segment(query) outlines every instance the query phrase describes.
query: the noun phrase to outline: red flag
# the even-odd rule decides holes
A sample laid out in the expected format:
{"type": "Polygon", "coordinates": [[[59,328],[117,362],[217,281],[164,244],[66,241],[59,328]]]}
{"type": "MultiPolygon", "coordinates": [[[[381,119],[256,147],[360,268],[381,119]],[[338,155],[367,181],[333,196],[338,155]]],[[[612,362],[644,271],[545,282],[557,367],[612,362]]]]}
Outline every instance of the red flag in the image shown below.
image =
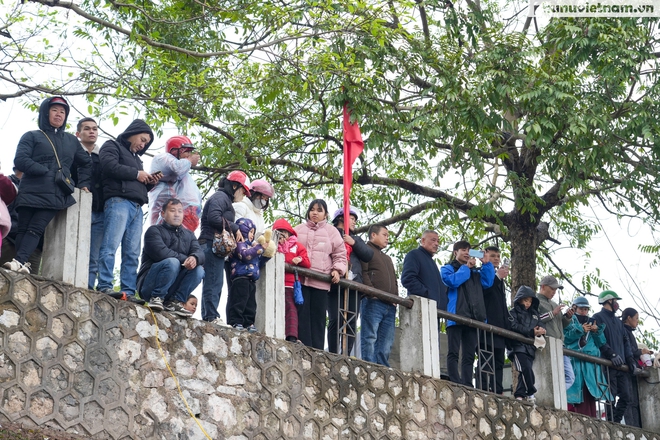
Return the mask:
{"type": "Polygon", "coordinates": [[[350,124],[350,113],[345,103],[343,111],[343,150],[344,168],[343,181],[344,195],[343,199],[344,205],[344,230],[347,234],[350,230],[350,210],[349,201],[352,182],[352,167],[355,161],[364,149],[364,145],[358,123],[350,124]]]}

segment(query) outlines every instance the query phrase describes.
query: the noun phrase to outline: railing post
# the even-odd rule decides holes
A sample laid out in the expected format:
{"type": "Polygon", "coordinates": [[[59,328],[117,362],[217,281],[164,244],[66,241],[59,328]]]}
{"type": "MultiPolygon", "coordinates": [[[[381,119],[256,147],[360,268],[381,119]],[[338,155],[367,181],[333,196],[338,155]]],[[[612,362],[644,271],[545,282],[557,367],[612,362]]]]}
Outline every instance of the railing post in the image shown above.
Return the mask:
{"type": "Polygon", "coordinates": [[[59,212],[45,230],[41,274],[45,277],[71,284],[77,287],[87,288],[89,273],[89,262],[91,231],[92,201],[92,194],[84,192],[76,188],[72,194],[76,201],[74,205],[59,212]]]}
{"type": "Polygon", "coordinates": [[[261,270],[259,279],[256,284],[256,292],[257,312],[255,325],[260,333],[274,338],[285,339],[285,322],[284,318],[285,310],[285,304],[284,279],[285,275],[284,266],[284,255],[280,253],[276,253],[273,258],[268,261],[261,270]]]}
{"type": "Polygon", "coordinates": [[[641,419],[643,429],[657,433],[660,433],[660,417],[657,416],[660,414],[660,387],[657,386],[660,382],[660,369],[656,368],[651,368],[647,370],[651,376],[637,379],[639,400],[639,408],[641,419]]]}
{"type": "Polygon", "coordinates": [[[563,356],[563,341],[552,337],[546,337],[547,344],[543,350],[537,350],[533,365],[533,369],[535,376],[535,386],[537,389],[536,400],[538,405],[543,406],[566,410],[567,404],[563,356]]]}
{"type": "Polygon", "coordinates": [[[440,378],[440,366],[438,336],[438,322],[436,301],[416,296],[411,296],[414,302],[411,309],[401,306],[399,308],[400,330],[399,347],[401,371],[415,372],[436,378],[440,378]]]}

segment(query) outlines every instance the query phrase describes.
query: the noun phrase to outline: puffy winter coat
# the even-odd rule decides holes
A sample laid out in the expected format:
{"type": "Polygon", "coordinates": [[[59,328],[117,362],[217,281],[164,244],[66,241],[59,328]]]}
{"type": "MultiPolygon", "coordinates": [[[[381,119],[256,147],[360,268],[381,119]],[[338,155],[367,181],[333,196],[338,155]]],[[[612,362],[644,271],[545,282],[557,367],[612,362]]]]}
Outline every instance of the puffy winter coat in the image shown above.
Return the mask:
{"type": "Polygon", "coordinates": [[[255,229],[254,223],[250,219],[244,218],[240,218],[235,222],[243,236],[244,241],[237,243],[237,247],[231,255],[229,260],[231,269],[230,276],[232,280],[238,277],[245,277],[253,281],[257,281],[260,276],[260,266],[270,259],[263,256],[264,249],[258,242],[249,239],[250,230],[254,235],[255,229]]]}
{"type": "MultiPolygon", "coordinates": [[[[342,275],[346,274],[347,266],[347,262],[346,251],[343,240],[337,229],[325,220],[315,223],[308,219],[306,222],[299,225],[294,228],[298,236],[298,240],[307,249],[311,264],[311,269],[324,273],[329,274],[335,269],[342,275]]],[[[329,291],[330,287],[329,283],[309,278],[302,278],[301,283],[306,286],[329,291]]]]}
{"type": "Polygon", "coordinates": [[[199,245],[194,234],[182,226],[173,226],[166,223],[158,225],[150,226],[147,230],[144,237],[144,245],[141,260],[141,265],[138,274],[137,287],[139,291],[152,265],[168,258],[177,258],[182,264],[190,256],[194,256],[197,260],[197,265],[203,265],[205,261],[205,256],[199,245]]]}
{"type": "Polygon", "coordinates": [[[234,223],[235,217],[235,212],[232,203],[232,196],[228,195],[222,188],[213,194],[207,201],[204,206],[201,219],[201,231],[199,239],[212,240],[216,231],[221,232],[224,227],[223,218],[227,221],[233,235],[239,230],[238,226],[234,223]]]}
{"type": "MultiPolygon", "coordinates": [[[[485,264],[479,269],[471,269],[466,265],[462,264],[455,260],[441,268],[441,274],[443,282],[448,286],[448,302],[447,311],[459,315],[474,319],[482,322],[486,320],[486,313],[483,295],[483,288],[487,288],[492,286],[495,274],[493,265],[489,262],[485,264]]],[[[451,326],[457,324],[453,321],[447,320],[447,326],[451,326]]]]}
{"type": "MultiPolygon", "coordinates": [[[[309,269],[311,265],[306,248],[302,244],[298,242],[297,233],[290,225],[287,220],[282,218],[275,221],[272,227],[273,230],[284,230],[290,233],[290,237],[284,245],[278,243],[278,252],[283,253],[285,257],[285,263],[294,265],[293,259],[300,256],[302,260],[295,266],[309,269]]],[[[295,280],[295,275],[292,273],[285,272],[285,287],[293,287],[295,280]]]]}
{"type": "Polygon", "coordinates": [[[394,266],[391,258],[387,255],[372,242],[366,244],[374,251],[372,260],[362,264],[365,285],[390,293],[394,295],[398,295],[398,283],[394,266]]]}
{"type": "Polygon", "coordinates": [[[244,197],[240,202],[232,203],[236,214],[236,218],[248,218],[254,223],[256,232],[254,237],[256,237],[263,233],[265,229],[265,224],[263,214],[263,210],[255,207],[253,203],[248,197],[244,197]]]}
{"type": "Polygon", "coordinates": [[[142,120],[136,118],[125,131],[118,136],[116,140],[109,140],[105,142],[99,153],[102,169],[103,194],[105,200],[114,197],[120,197],[142,205],[148,202],[148,191],[152,189],[155,185],[141,183],[138,179],[138,172],[143,170],[143,164],[140,157],[144,154],[152,143],[154,138],[151,128],[142,120]],[[130,151],[130,145],[128,138],[134,134],[148,133],[151,139],[143,149],[135,154],[130,151]]]}
{"type": "Polygon", "coordinates": [[[75,164],[78,168],[78,177],[79,181],[75,183],[78,188],[90,188],[92,163],[88,153],[82,149],[78,140],[75,136],[64,131],[68,114],[68,107],[62,128],[56,129],[50,125],[49,120],[50,101],[55,98],[47,98],[42,102],[39,112],[39,130],[29,131],[22,136],[19,142],[14,160],[15,167],[24,173],[19,186],[19,191],[15,203],[15,208],[26,207],[59,210],[66,208],[74,204],[75,200],[70,194],[66,194],[55,182],[55,176],[58,169],[58,163],[51,142],[55,147],[62,169],[69,173],[75,164]]]}
{"type": "MultiPolygon", "coordinates": [[[[541,320],[538,308],[539,302],[534,293],[530,288],[528,293],[525,289],[519,289],[514,299],[514,305],[510,311],[510,329],[515,332],[527,337],[534,338],[534,330],[536,326],[546,328],[541,320]],[[532,304],[528,310],[518,301],[527,297],[532,298],[532,304]]],[[[534,359],[536,349],[534,345],[528,344],[514,340],[510,340],[509,358],[514,353],[525,353],[534,359]]]]}

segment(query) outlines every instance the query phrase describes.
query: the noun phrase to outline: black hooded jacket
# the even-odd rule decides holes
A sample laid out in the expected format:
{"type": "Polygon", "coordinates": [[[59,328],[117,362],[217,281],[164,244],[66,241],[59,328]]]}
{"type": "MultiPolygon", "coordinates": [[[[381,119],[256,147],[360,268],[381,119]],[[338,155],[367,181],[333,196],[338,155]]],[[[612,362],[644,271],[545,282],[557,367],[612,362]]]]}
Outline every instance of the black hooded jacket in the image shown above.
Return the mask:
{"type": "Polygon", "coordinates": [[[600,312],[594,314],[593,317],[598,323],[604,323],[606,326],[604,332],[606,338],[607,344],[601,347],[600,346],[601,356],[609,360],[612,358],[612,354],[616,354],[625,360],[632,357],[632,351],[627,331],[620,319],[616,317],[614,312],[603,307],[600,312]]]}
{"type": "MultiPolygon", "coordinates": [[[[514,299],[514,304],[510,312],[510,329],[515,332],[527,337],[534,338],[534,328],[537,326],[546,328],[540,318],[540,314],[538,310],[539,305],[539,301],[534,291],[530,287],[519,289],[514,299]],[[518,301],[527,297],[532,298],[532,304],[528,310],[518,301]]],[[[534,358],[536,349],[534,345],[527,344],[514,340],[510,340],[510,353],[524,353],[534,358]]]]}
{"type": "Polygon", "coordinates": [[[225,186],[226,180],[224,180],[222,189],[219,189],[208,199],[203,208],[202,215],[200,220],[201,228],[199,239],[208,241],[213,240],[215,231],[220,232],[224,229],[224,225],[223,218],[226,222],[234,236],[239,229],[235,222],[235,211],[232,204],[233,194],[231,191],[231,183],[225,186]]]}
{"type": "Polygon", "coordinates": [[[69,173],[74,164],[78,167],[78,175],[79,181],[75,183],[78,188],[90,187],[92,164],[88,154],[80,148],[80,144],[77,138],[73,135],[64,131],[69,112],[69,107],[65,105],[66,115],[62,127],[56,129],[50,125],[49,119],[50,101],[56,97],[44,99],[40,107],[38,125],[40,130],[29,131],[22,136],[19,142],[14,160],[15,167],[24,173],[20,182],[18,194],[14,204],[15,208],[26,207],[57,210],[63,209],[75,204],[75,199],[69,194],[65,194],[55,182],[55,175],[59,167],[51,142],[55,147],[62,169],[69,173]]]}
{"type": "Polygon", "coordinates": [[[145,153],[154,140],[154,134],[150,127],[141,119],[135,119],[125,131],[118,136],[116,140],[110,140],[105,142],[99,153],[102,169],[103,195],[105,200],[114,197],[121,197],[142,205],[148,203],[148,192],[155,185],[146,185],[138,180],[138,172],[144,169],[140,156],[145,153]],[[134,134],[148,133],[151,139],[143,149],[135,154],[130,151],[130,145],[128,138],[134,134]]]}
{"type": "MultiPolygon", "coordinates": [[[[487,322],[492,325],[509,330],[509,314],[506,302],[506,291],[504,281],[499,279],[496,274],[492,287],[483,289],[485,307],[486,307],[487,322]]],[[[497,335],[493,335],[493,343],[495,348],[505,348],[505,338],[497,335]]]]}

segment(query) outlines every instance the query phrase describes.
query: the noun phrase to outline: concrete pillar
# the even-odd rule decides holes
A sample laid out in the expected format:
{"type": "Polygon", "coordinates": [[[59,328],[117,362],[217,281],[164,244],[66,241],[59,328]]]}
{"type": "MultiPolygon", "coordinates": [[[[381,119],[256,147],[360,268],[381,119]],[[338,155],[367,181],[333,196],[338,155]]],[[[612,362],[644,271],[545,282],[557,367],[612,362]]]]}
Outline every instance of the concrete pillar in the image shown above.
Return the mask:
{"type": "Polygon", "coordinates": [[[84,192],[77,188],[73,192],[76,203],[67,209],[60,211],[50,223],[45,232],[41,274],[45,277],[68,283],[81,288],[87,288],[88,280],[91,230],[92,194],[84,192]]]}
{"type": "Polygon", "coordinates": [[[651,376],[647,378],[637,378],[639,399],[639,407],[642,425],[643,429],[660,434],[660,417],[657,416],[660,414],[660,388],[658,385],[660,382],[660,370],[656,368],[647,369],[651,376]]]}
{"type": "Polygon", "coordinates": [[[399,345],[400,369],[409,372],[415,372],[436,378],[440,378],[440,367],[438,333],[437,305],[436,301],[416,296],[411,296],[414,302],[412,308],[399,307],[400,331],[399,345]]]}
{"type": "Polygon", "coordinates": [[[563,344],[561,340],[551,337],[546,337],[547,344],[543,350],[537,350],[533,365],[533,369],[535,376],[535,387],[537,388],[536,401],[539,406],[552,407],[565,410],[567,409],[567,403],[563,357],[563,344]]]}
{"type": "Polygon", "coordinates": [[[255,326],[257,327],[258,331],[270,337],[281,339],[285,339],[285,304],[284,281],[285,274],[284,267],[284,255],[280,253],[276,253],[274,257],[267,262],[261,270],[259,279],[256,284],[256,294],[257,310],[255,326]]]}

